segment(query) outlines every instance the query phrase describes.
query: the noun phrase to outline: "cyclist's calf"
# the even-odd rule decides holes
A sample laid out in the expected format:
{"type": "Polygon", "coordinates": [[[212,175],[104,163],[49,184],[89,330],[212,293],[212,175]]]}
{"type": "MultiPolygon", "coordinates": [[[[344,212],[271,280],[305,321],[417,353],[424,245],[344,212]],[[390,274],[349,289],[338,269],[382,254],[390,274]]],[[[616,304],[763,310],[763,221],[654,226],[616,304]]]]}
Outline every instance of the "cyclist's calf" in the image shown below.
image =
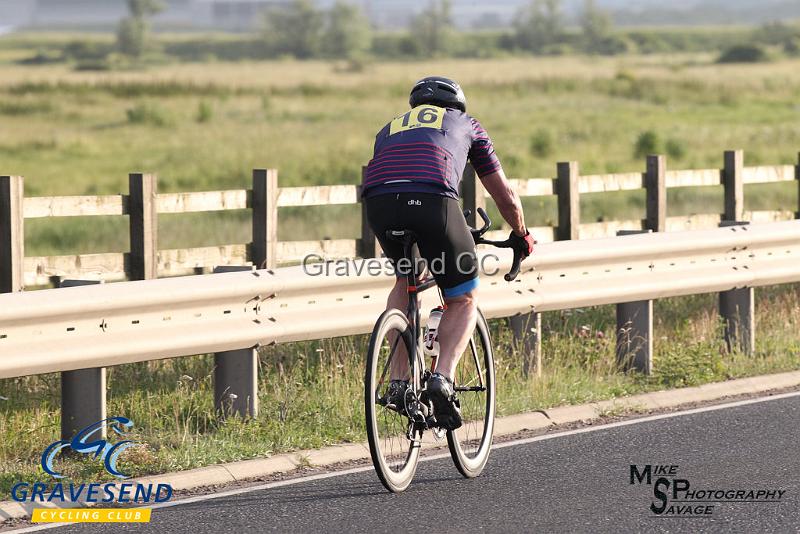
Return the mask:
{"type": "Polygon", "coordinates": [[[447,306],[438,329],[438,338],[440,350],[436,371],[452,379],[459,360],[466,348],[474,330],[477,318],[477,290],[473,289],[465,294],[454,297],[444,298],[447,306]]]}

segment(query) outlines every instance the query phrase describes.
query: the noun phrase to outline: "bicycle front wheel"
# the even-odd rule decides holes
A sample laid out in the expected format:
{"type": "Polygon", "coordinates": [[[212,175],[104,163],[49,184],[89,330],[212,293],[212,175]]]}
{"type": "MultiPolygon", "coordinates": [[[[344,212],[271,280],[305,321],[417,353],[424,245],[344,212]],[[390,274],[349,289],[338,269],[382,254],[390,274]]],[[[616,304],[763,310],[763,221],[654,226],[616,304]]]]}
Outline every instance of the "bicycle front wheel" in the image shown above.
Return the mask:
{"type": "Polygon", "coordinates": [[[390,379],[390,368],[394,358],[406,357],[414,340],[408,320],[402,312],[393,308],[383,313],[377,321],[370,340],[366,365],[365,384],[365,403],[366,425],[371,456],[377,474],[384,486],[391,492],[400,492],[406,489],[414,476],[420,452],[420,431],[415,431],[409,440],[409,420],[407,416],[385,407],[379,403],[389,387],[390,379]]]}
{"type": "Polygon", "coordinates": [[[479,309],[475,331],[458,365],[455,375],[455,389],[464,423],[459,429],[447,433],[448,444],[454,464],[465,478],[476,478],[483,470],[488,459],[492,443],[495,413],[495,373],[492,346],[487,323],[479,309]]]}

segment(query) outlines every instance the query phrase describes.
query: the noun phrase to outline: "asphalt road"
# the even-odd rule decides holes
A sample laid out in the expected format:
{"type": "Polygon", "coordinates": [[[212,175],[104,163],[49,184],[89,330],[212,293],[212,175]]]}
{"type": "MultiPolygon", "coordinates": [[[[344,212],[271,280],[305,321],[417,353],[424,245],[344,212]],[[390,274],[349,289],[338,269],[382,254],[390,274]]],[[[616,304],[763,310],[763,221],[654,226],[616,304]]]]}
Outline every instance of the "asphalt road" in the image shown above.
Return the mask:
{"type": "Polygon", "coordinates": [[[367,471],[155,510],[150,525],[72,525],[54,530],[59,533],[138,532],[244,533],[249,532],[457,532],[800,532],[800,396],[747,405],[574,434],[494,449],[485,473],[474,481],[461,478],[448,458],[420,463],[414,484],[402,495],[387,494],[373,472],[367,471]],[[630,484],[630,464],[678,465],[676,478],[688,479],[692,489],[786,490],[780,502],[714,502],[712,516],[696,517],[655,516],[649,504],[662,502],[654,498],[653,485],[630,484]]]}

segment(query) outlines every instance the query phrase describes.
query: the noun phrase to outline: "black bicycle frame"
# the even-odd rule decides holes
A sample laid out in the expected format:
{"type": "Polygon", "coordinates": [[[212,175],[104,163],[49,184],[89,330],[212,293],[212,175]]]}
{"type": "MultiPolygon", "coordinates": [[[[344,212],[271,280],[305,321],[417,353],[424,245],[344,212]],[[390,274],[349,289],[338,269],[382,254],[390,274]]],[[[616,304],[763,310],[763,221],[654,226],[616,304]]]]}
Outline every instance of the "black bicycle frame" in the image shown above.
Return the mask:
{"type": "Polygon", "coordinates": [[[424,362],[419,356],[418,349],[418,342],[421,332],[421,315],[417,297],[419,293],[435,286],[436,282],[434,278],[430,277],[417,283],[417,264],[415,260],[413,247],[416,242],[416,235],[412,232],[406,231],[401,233],[404,252],[404,258],[408,259],[411,265],[406,274],[408,301],[406,315],[410,323],[413,337],[409,352],[409,370],[415,378],[420,375],[419,370],[425,367],[424,362]],[[417,365],[421,365],[418,370],[417,365]]]}

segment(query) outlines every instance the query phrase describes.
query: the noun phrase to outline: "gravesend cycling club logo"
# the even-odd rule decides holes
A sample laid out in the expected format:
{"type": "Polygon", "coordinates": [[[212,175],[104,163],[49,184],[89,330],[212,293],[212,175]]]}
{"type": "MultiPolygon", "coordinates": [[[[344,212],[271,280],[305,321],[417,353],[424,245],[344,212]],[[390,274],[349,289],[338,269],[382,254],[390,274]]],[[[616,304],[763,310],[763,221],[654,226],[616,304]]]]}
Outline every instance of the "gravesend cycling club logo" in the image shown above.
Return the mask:
{"type": "Polygon", "coordinates": [[[652,487],[653,499],[649,507],[653,517],[713,517],[723,506],[740,503],[781,503],[787,490],[772,488],[759,488],[723,487],[700,485],[694,485],[680,473],[679,465],[655,465],[647,464],[643,466],[630,465],[629,481],[631,485],[647,485],[652,487]]]}
{"type": "MultiPolygon", "coordinates": [[[[12,487],[11,496],[16,502],[53,503],[57,506],[64,503],[94,504],[99,503],[132,504],[165,502],[171,499],[173,492],[171,485],[165,484],[121,482],[130,475],[121,471],[118,462],[123,452],[138,444],[125,437],[135,424],[127,417],[111,417],[92,424],[81,430],[70,440],[59,440],[46,447],[41,456],[41,466],[44,472],[57,480],[54,484],[19,482],[12,487]],[[64,483],[65,476],[56,466],[57,460],[68,451],[101,462],[105,470],[116,478],[117,482],[64,483]],[[102,431],[107,428],[108,439],[102,439],[102,431]]],[[[96,522],[108,521],[112,522],[149,520],[150,510],[136,509],[145,513],[125,515],[113,508],[102,510],[94,509],[84,520],[96,522]]],[[[57,513],[50,509],[36,509],[33,514],[32,521],[80,521],[85,512],[61,510],[57,513]]]]}
{"type": "Polygon", "coordinates": [[[53,443],[44,450],[41,459],[41,464],[45,472],[56,478],[63,478],[62,474],[54,470],[53,463],[55,456],[63,449],[70,448],[75,452],[89,455],[94,453],[94,458],[100,458],[103,462],[105,469],[111,474],[119,478],[128,478],[125,474],[118,471],[116,463],[120,454],[135,443],[129,440],[124,440],[113,444],[106,440],[102,439],[89,440],[107,425],[110,431],[120,436],[124,436],[129,429],[133,427],[133,423],[130,419],[123,417],[113,417],[95,423],[78,432],[72,440],[61,440],[53,443]]]}

